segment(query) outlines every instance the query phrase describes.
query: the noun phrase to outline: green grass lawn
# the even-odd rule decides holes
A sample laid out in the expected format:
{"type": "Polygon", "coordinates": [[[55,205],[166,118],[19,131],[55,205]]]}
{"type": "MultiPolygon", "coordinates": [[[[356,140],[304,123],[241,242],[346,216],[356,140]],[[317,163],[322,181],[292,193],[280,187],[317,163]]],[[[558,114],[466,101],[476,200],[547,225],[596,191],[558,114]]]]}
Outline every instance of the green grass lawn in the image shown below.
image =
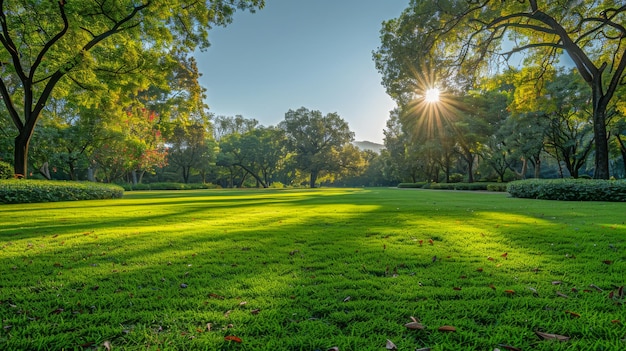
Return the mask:
{"type": "Polygon", "coordinates": [[[427,348],[434,350],[626,350],[626,299],[618,288],[626,284],[626,205],[621,203],[544,201],[508,198],[506,194],[387,189],[322,189],[318,190],[283,190],[132,192],[117,200],[110,200],[0,206],[0,350],[45,350],[78,349],[97,350],[329,350],[384,350],[389,339],[400,351],[427,348]],[[568,336],[566,342],[541,338],[536,332],[568,336]],[[416,318],[426,329],[414,330],[404,326],[416,318]],[[454,332],[439,331],[442,326],[454,326],[454,332]]]}

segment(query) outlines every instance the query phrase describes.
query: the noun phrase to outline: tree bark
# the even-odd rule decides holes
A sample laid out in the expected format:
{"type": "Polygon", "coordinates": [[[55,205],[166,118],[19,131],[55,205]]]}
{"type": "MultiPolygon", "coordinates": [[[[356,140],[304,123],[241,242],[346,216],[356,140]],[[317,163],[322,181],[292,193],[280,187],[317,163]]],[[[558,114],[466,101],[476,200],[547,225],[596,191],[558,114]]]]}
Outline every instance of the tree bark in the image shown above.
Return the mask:
{"type": "Polygon", "coordinates": [[[310,188],[316,188],[316,184],[318,173],[317,171],[311,171],[310,180],[310,188]]]}
{"type": "Polygon", "coordinates": [[[22,130],[19,135],[15,138],[14,143],[14,171],[15,175],[19,177],[20,175],[24,178],[27,178],[27,167],[28,151],[31,134],[32,136],[32,131],[28,134],[26,130],[22,130]]]}
{"type": "Polygon", "coordinates": [[[594,84],[593,91],[593,123],[595,146],[595,164],[594,179],[609,179],[609,153],[606,124],[606,103],[602,102],[601,87],[594,84]]]}

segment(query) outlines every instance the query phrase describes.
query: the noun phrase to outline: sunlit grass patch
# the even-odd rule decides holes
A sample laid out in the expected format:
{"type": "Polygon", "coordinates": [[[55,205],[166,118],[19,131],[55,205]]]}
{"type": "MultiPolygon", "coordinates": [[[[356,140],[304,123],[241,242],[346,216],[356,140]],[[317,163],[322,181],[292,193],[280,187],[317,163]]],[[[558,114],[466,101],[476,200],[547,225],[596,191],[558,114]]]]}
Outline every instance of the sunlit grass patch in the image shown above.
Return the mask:
{"type": "Polygon", "coordinates": [[[616,290],[625,284],[625,209],[618,203],[565,203],[507,198],[505,194],[484,194],[388,189],[325,189],[317,190],[289,190],[134,192],[119,200],[1,206],[0,211],[0,312],[3,328],[0,334],[1,349],[104,349],[103,342],[122,349],[159,349],[326,350],[336,345],[341,350],[383,350],[388,338],[403,350],[429,346],[434,350],[492,350],[501,344],[543,350],[589,349],[618,350],[626,346],[623,299],[616,290]],[[541,340],[536,331],[568,336],[568,342],[541,340]],[[411,330],[403,326],[414,315],[427,329],[411,330]],[[452,325],[457,332],[440,332],[439,326],[452,325]]]}

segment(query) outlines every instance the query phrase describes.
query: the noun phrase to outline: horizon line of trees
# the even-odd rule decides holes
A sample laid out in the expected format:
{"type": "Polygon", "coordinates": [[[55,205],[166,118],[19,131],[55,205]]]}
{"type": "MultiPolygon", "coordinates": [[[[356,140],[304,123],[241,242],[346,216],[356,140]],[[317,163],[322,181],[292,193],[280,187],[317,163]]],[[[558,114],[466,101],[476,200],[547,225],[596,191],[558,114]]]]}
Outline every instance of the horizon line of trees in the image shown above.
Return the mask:
{"type": "MultiPolygon", "coordinates": [[[[202,182],[227,187],[315,186],[324,185],[349,186],[392,186],[402,182],[506,181],[525,178],[588,177],[593,174],[593,137],[591,115],[584,93],[584,84],[574,72],[563,70],[557,72],[540,88],[525,82],[528,71],[507,71],[493,80],[490,90],[467,91],[464,95],[442,92],[441,101],[428,108],[398,109],[391,111],[384,133],[384,148],[378,153],[353,146],[354,136],[346,122],[336,113],[324,114],[304,107],[286,112],[285,119],[275,126],[262,126],[257,120],[236,116],[211,116],[201,103],[186,107],[164,98],[162,104],[143,103],[110,111],[78,109],[68,101],[56,102],[34,135],[30,160],[32,176],[55,179],[137,183],[148,182],[202,182]],[[183,119],[174,112],[184,108],[197,111],[183,119]]],[[[626,172],[626,122],[616,105],[611,125],[611,163],[614,178],[623,178],[626,172]]],[[[0,159],[11,160],[10,127],[5,125],[2,130],[0,159]]],[[[180,88],[179,95],[187,95],[192,85],[180,88]]],[[[154,90],[139,97],[159,95],[154,90]]],[[[425,104],[418,99],[415,104],[425,104]]]]}

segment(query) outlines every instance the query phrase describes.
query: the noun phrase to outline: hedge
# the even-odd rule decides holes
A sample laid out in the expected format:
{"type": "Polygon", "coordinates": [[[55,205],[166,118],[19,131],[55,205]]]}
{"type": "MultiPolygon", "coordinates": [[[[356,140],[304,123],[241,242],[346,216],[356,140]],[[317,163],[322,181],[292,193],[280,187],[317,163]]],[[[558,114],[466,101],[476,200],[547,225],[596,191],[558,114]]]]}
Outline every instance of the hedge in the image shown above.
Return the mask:
{"type": "Polygon", "coordinates": [[[122,187],[127,191],[154,190],[186,190],[209,189],[216,189],[220,186],[209,183],[189,183],[163,182],[157,182],[155,183],[150,183],[128,184],[130,183],[118,184],[122,187]]]}
{"type": "Polygon", "coordinates": [[[576,201],[603,201],[622,202],[626,201],[626,180],[599,180],[577,179],[528,179],[508,183],[507,191],[512,197],[553,200],[576,201]]]}
{"type": "Polygon", "coordinates": [[[415,183],[400,183],[396,186],[399,188],[423,188],[429,184],[428,182],[417,182],[415,183]]]}
{"type": "Polygon", "coordinates": [[[124,189],[118,185],[89,182],[80,182],[37,180],[14,179],[10,180],[0,180],[0,203],[25,203],[48,202],[101,199],[121,198],[124,193],[124,189]]]}

